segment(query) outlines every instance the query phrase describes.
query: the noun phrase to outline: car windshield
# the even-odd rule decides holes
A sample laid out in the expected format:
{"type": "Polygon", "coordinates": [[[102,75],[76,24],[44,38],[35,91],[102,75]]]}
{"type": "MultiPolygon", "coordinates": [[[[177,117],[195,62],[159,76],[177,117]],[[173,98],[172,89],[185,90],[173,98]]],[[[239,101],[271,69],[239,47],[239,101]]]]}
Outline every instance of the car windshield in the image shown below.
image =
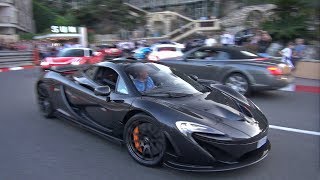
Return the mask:
{"type": "Polygon", "coordinates": [[[174,47],[159,47],[158,49],[159,53],[161,51],[174,51],[178,50],[174,47]]]}
{"type": "Polygon", "coordinates": [[[152,63],[136,63],[127,66],[125,70],[127,74],[131,79],[133,83],[137,89],[142,95],[151,96],[156,96],[161,95],[174,97],[179,96],[192,95],[197,93],[201,93],[209,91],[208,88],[200,84],[188,76],[180,72],[174,70],[166,66],[161,65],[152,63]]]}
{"type": "Polygon", "coordinates": [[[84,55],[84,50],[82,49],[64,49],[60,51],[57,55],[57,57],[83,57],[84,55]]]}

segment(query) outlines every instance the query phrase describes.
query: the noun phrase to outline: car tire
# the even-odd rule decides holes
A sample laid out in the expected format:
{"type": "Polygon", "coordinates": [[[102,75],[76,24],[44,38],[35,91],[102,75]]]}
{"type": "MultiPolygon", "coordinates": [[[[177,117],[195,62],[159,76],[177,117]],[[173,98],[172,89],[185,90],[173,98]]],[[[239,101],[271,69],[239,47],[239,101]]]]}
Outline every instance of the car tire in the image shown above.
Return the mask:
{"type": "Polygon", "coordinates": [[[223,84],[233,89],[243,95],[250,95],[251,91],[250,83],[247,77],[244,75],[240,73],[233,73],[224,78],[223,84]]]}
{"type": "Polygon", "coordinates": [[[124,141],[127,149],[131,157],[136,161],[141,164],[145,166],[153,167],[162,165],[164,156],[166,151],[166,139],[164,134],[159,127],[158,123],[155,119],[147,115],[143,114],[137,114],[130,118],[126,124],[124,130],[124,141]]]}
{"type": "Polygon", "coordinates": [[[54,118],[54,109],[53,105],[49,92],[47,85],[46,85],[43,83],[42,83],[37,86],[37,97],[39,108],[44,117],[49,118],[54,118]]]}

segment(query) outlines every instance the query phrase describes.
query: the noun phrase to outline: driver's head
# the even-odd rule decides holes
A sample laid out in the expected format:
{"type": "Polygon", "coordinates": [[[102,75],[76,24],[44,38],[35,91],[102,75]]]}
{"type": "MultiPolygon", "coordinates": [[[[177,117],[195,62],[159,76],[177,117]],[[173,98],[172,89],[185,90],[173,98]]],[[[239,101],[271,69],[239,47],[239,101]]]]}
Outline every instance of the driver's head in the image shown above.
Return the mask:
{"type": "Polygon", "coordinates": [[[139,79],[147,79],[148,77],[148,72],[147,67],[143,66],[139,66],[138,68],[137,66],[136,72],[138,80],[139,79]]]}

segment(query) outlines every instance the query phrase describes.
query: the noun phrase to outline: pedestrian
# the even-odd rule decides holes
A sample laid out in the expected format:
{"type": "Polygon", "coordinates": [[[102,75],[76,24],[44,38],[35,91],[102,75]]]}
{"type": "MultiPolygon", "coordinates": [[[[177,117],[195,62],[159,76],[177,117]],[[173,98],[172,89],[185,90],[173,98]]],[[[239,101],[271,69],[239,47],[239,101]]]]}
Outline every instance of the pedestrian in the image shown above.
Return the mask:
{"type": "Polygon", "coordinates": [[[227,46],[228,42],[228,37],[229,39],[228,34],[227,32],[222,32],[224,33],[220,35],[220,44],[224,46],[227,46]]]}
{"type": "Polygon", "coordinates": [[[280,51],[279,52],[282,56],[282,62],[287,63],[290,67],[294,68],[294,66],[291,60],[292,58],[292,50],[294,47],[294,46],[293,42],[289,42],[287,45],[287,47],[280,51]]]}
{"type": "Polygon", "coordinates": [[[211,47],[216,45],[217,43],[217,42],[212,36],[208,36],[208,38],[204,41],[206,42],[204,42],[206,46],[211,47]]]}
{"type": "Polygon", "coordinates": [[[220,37],[220,43],[224,46],[233,46],[235,44],[234,39],[234,35],[230,34],[229,32],[225,31],[220,37]]]}
{"type": "Polygon", "coordinates": [[[271,36],[266,31],[262,31],[261,33],[261,37],[259,41],[257,42],[258,48],[258,55],[262,57],[269,57],[269,54],[267,54],[267,50],[271,44],[272,40],[271,36]]]}
{"type": "Polygon", "coordinates": [[[304,39],[298,38],[295,41],[295,45],[293,50],[292,61],[295,66],[297,62],[304,58],[305,54],[306,47],[304,43],[304,39]]]}

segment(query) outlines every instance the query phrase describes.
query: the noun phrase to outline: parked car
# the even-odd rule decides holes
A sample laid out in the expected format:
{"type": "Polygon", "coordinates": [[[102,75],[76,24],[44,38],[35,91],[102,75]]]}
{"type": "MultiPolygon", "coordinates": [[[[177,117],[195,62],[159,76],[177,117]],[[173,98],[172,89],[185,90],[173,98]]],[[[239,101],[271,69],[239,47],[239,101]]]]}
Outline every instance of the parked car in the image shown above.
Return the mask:
{"type": "Polygon", "coordinates": [[[97,47],[99,48],[98,52],[100,52],[104,55],[104,59],[107,60],[109,60],[120,57],[123,55],[122,50],[118,48],[117,47],[116,45],[108,44],[104,44],[102,45],[98,45],[97,47]]]}
{"type": "Polygon", "coordinates": [[[87,48],[65,48],[58,53],[56,57],[48,57],[42,60],[40,64],[40,65],[43,69],[47,69],[56,66],[75,65],[75,66],[87,64],[92,64],[100,62],[103,60],[103,54],[98,52],[99,53],[93,53],[95,52],[91,49],[87,48]]]}
{"type": "Polygon", "coordinates": [[[255,54],[240,48],[224,47],[200,47],[190,51],[180,58],[172,58],[160,60],[157,62],[175,68],[187,74],[192,74],[197,76],[201,79],[205,79],[218,81],[228,86],[241,93],[247,95],[253,91],[272,90],[282,88],[288,85],[292,80],[291,69],[288,65],[281,62],[281,61],[268,58],[262,58],[255,54]]]}
{"type": "Polygon", "coordinates": [[[188,41],[187,40],[184,51],[186,52],[191,50],[195,48],[201,47],[205,45],[205,40],[203,39],[193,39],[188,41]]]}
{"type": "Polygon", "coordinates": [[[158,44],[150,47],[151,49],[151,51],[148,56],[147,59],[153,61],[157,61],[162,59],[171,58],[179,57],[183,56],[181,49],[179,49],[176,45],[166,44],[158,44]]]}
{"type": "Polygon", "coordinates": [[[132,51],[133,55],[133,57],[137,59],[138,60],[146,60],[148,56],[152,51],[153,50],[149,47],[141,47],[132,51]]]}
{"type": "Polygon", "coordinates": [[[190,171],[217,171],[235,169],[251,165],[260,161],[265,158],[270,150],[270,143],[267,137],[268,129],[268,122],[266,118],[256,105],[248,99],[228,87],[218,84],[200,83],[180,72],[163,65],[152,63],[142,63],[138,61],[125,61],[116,60],[108,62],[102,62],[77,71],[75,66],[71,67],[56,67],[44,73],[36,85],[38,104],[43,115],[48,118],[57,117],[71,121],[104,137],[124,144],[131,157],[140,164],[147,166],[156,166],[164,164],[175,169],[190,171]],[[147,79],[147,83],[138,83],[142,78],[147,79]],[[72,75],[66,72],[76,71],[72,75]],[[140,85],[149,87],[141,89],[140,85]]]}
{"type": "Polygon", "coordinates": [[[162,44],[166,44],[173,45],[180,49],[180,50],[184,50],[185,49],[185,45],[183,44],[168,40],[163,40],[159,41],[155,44],[154,45],[162,44]]]}

